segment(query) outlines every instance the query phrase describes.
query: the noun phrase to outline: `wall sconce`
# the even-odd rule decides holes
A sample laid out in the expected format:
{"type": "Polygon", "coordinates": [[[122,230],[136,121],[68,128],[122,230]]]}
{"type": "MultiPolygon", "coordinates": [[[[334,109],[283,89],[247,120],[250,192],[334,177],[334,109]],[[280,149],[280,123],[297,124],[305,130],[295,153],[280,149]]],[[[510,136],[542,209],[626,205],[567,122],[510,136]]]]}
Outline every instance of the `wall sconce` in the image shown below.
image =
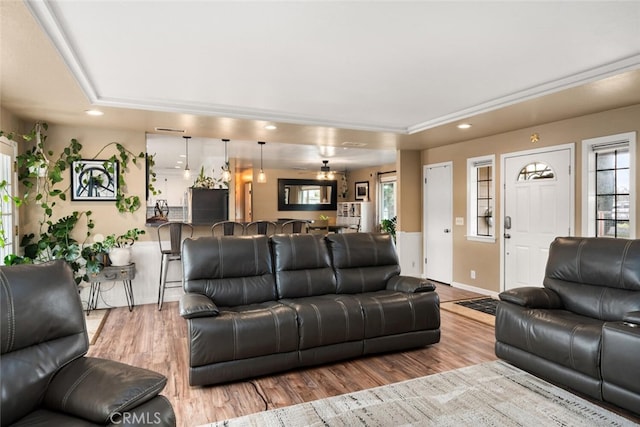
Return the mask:
{"type": "Polygon", "coordinates": [[[185,145],[186,163],[184,171],[184,179],[190,179],[191,175],[189,165],[188,143],[188,142],[191,137],[189,136],[183,136],[183,137],[185,141],[185,145]]]}
{"type": "Polygon", "coordinates": [[[530,139],[531,143],[535,143],[539,142],[540,138],[538,133],[533,133],[532,135],[531,133],[530,139]]]}
{"type": "Polygon", "coordinates": [[[263,170],[263,146],[267,143],[259,140],[258,144],[260,145],[260,171],[257,178],[257,182],[260,183],[266,183],[266,176],[263,170]]]}

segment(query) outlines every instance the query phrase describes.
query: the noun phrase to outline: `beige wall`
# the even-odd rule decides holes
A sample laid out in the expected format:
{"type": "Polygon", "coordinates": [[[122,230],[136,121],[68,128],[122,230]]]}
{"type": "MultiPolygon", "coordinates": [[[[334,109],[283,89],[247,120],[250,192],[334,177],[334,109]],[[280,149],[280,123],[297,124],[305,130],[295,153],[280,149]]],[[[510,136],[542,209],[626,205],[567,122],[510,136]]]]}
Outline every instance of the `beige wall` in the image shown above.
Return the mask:
{"type": "Polygon", "coordinates": [[[399,150],[397,157],[396,164],[398,172],[397,175],[397,181],[398,185],[397,190],[398,231],[409,232],[420,232],[422,227],[422,176],[420,152],[411,150],[399,150]]]}
{"type": "MultiPolygon", "coordinates": [[[[629,107],[551,123],[501,134],[422,151],[422,165],[449,161],[453,161],[453,217],[466,217],[467,208],[466,203],[467,188],[466,165],[467,158],[495,154],[496,158],[496,181],[499,182],[500,172],[500,158],[502,154],[548,146],[575,143],[575,222],[576,236],[581,234],[581,197],[582,181],[581,176],[582,140],[597,137],[640,130],[640,104],[629,107]],[[530,143],[530,135],[535,132],[539,134],[541,140],[535,144],[530,143]]],[[[494,243],[486,243],[467,241],[465,237],[466,230],[466,226],[454,226],[453,243],[453,281],[498,292],[500,284],[500,238],[494,243]],[[469,270],[476,270],[476,280],[469,279],[469,270]]],[[[496,185],[496,231],[501,229],[502,208],[500,204],[501,198],[501,189],[496,185]]],[[[640,188],[640,173],[636,173],[636,189],[640,188]]],[[[640,165],[640,150],[636,150],[636,165],[640,165]]],[[[636,209],[636,225],[640,220],[640,209],[636,209]]]]}

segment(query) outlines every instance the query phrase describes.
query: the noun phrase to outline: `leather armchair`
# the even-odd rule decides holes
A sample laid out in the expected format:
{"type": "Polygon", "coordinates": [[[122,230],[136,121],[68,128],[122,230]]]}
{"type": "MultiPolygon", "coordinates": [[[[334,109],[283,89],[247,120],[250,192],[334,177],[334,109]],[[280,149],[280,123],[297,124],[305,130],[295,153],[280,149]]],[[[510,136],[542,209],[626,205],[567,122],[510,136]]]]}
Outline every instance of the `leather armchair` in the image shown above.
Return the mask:
{"type": "Polygon", "coordinates": [[[559,237],[551,244],[542,288],[524,287],[502,292],[496,314],[496,355],[536,375],[579,391],[597,399],[607,401],[635,412],[640,408],[640,360],[637,355],[640,351],[640,240],[597,238],[559,237]]]}
{"type": "Polygon", "coordinates": [[[85,357],[88,347],[88,339],[82,306],[71,269],[66,262],[60,260],[43,264],[0,267],[1,356],[0,360],[1,384],[1,425],[83,425],[138,425],[147,423],[162,426],[176,426],[174,411],[167,399],[159,394],[166,384],[166,378],[155,372],[104,359],[85,357]]]}

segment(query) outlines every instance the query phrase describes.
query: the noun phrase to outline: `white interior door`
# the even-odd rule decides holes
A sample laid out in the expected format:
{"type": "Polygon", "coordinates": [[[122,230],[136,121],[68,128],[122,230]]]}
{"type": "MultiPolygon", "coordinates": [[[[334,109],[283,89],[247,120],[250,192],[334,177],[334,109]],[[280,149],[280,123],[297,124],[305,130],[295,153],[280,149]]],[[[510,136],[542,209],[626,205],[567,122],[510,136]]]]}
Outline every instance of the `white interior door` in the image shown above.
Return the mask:
{"type": "Polygon", "coordinates": [[[529,152],[520,155],[516,153],[503,156],[504,203],[505,208],[503,226],[504,258],[504,286],[505,290],[525,286],[542,286],[549,247],[555,237],[571,235],[573,227],[573,182],[571,178],[572,160],[572,148],[566,148],[549,151],[529,152]]]}
{"type": "Polygon", "coordinates": [[[424,221],[424,277],[443,283],[451,284],[453,267],[452,256],[453,244],[452,221],[452,162],[443,163],[424,167],[424,178],[425,178],[423,203],[424,221]]]}

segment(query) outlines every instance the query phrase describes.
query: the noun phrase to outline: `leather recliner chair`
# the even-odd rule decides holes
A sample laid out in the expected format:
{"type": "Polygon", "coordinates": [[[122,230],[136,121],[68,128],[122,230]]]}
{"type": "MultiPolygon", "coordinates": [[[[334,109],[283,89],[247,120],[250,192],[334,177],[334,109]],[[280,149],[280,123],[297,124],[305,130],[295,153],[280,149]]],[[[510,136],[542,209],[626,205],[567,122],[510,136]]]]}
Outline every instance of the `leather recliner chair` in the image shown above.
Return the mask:
{"type": "Polygon", "coordinates": [[[1,389],[1,425],[83,426],[100,425],[139,425],[176,426],[175,414],[169,401],[159,394],[166,384],[167,378],[155,372],[109,360],[85,357],[89,344],[81,302],[70,266],[66,262],[59,260],[43,264],[0,267],[0,279],[1,355],[0,359],[1,389]]]}

